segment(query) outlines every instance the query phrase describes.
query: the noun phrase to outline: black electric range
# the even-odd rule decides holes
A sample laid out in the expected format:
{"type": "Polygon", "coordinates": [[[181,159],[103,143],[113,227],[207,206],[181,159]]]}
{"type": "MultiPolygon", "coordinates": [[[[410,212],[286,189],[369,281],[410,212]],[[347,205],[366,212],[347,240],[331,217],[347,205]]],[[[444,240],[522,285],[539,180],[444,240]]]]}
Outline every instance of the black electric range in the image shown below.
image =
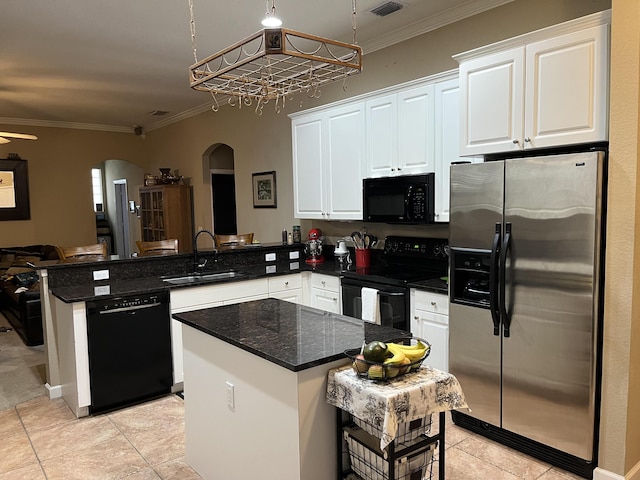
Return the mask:
{"type": "Polygon", "coordinates": [[[410,327],[409,315],[410,305],[409,285],[432,281],[444,283],[442,279],[448,275],[448,240],[444,239],[413,237],[390,236],[385,239],[384,250],[379,262],[373,263],[370,267],[349,269],[342,272],[342,294],[343,314],[362,319],[362,288],[377,289],[380,306],[380,324],[409,331],[410,327]]]}
{"type": "Polygon", "coordinates": [[[360,268],[353,267],[342,272],[344,278],[371,283],[391,285],[404,287],[408,284],[431,279],[440,279],[448,275],[448,239],[396,236],[390,236],[385,238],[383,255],[378,263],[374,263],[370,267],[360,268]]]}

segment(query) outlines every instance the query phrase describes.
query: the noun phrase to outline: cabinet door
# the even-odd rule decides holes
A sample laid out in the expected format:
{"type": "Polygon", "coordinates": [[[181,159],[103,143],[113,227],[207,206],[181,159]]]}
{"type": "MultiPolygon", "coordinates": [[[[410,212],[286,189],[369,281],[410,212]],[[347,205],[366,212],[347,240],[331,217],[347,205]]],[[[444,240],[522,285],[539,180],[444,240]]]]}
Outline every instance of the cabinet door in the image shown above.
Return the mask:
{"type": "Polygon", "coordinates": [[[603,141],[608,138],[608,94],[608,25],[603,25],[530,44],[526,47],[525,128],[524,142],[526,148],[537,148],[559,145],[603,141]]]}
{"type": "Polygon", "coordinates": [[[327,113],[328,145],[328,152],[325,168],[327,193],[326,220],[362,220],[363,214],[362,189],[363,167],[365,160],[365,125],[364,102],[360,102],[331,110],[327,113]]]}
{"type": "Polygon", "coordinates": [[[435,173],[435,222],[448,222],[450,206],[450,166],[452,162],[463,160],[459,155],[460,119],[459,82],[457,78],[451,80],[440,82],[435,85],[435,159],[436,164],[435,173]]]}
{"type": "Polygon", "coordinates": [[[292,123],[293,163],[294,198],[294,218],[324,219],[325,191],[323,172],[323,155],[325,139],[323,137],[323,118],[321,113],[294,119],[292,123]]]}
{"type": "Polygon", "coordinates": [[[434,85],[432,84],[398,92],[397,97],[398,135],[398,161],[396,173],[403,175],[426,173],[435,171],[434,154],[434,85]]]}
{"type": "Polygon", "coordinates": [[[396,174],[398,141],[397,134],[398,130],[397,123],[397,98],[396,94],[392,94],[379,97],[366,101],[366,127],[367,177],[382,177],[396,174]]]}
{"type": "Polygon", "coordinates": [[[424,363],[425,364],[442,371],[448,372],[449,366],[449,338],[448,325],[443,323],[444,319],[438,318],[443,316],[432,312],[415,309],[411,330],[413,335],[424,339],[431,344],[431,351],[424,363]]]}
{"type": "Polygon", "coordinates": [[[312,288],[311,293],[311,306],[331,313],[340,313],[341,307],[338,294],[334,292],[316,288],[312,288]]]}
{"type": "Polygon", "coordinates": [[[460,66],[461,137],[460,142],[460,155],[468,155],[514,151],[522,148],[524,95],[524,46],[462,62],[460,66]]]}

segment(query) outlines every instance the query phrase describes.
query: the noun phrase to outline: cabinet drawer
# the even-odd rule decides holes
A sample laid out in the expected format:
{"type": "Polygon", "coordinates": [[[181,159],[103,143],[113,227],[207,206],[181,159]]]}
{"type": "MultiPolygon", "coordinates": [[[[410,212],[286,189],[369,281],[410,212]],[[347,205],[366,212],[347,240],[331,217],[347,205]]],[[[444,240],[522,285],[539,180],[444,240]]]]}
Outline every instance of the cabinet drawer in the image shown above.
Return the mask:
{"type": "Polygon", "coordinates": [[[302,286],[302,280],[301,275],[297,274],[293,275],[288,275],[268,278],[268,287],[269,293],[278,292],[289,291],[293,289],[300,289],[302,286]]]}
{"type": "Polygon", "coordinates": [[[439,294],[417,290],[412,290],[412,308],[445,315],[448,315],[448,295],[439,294]]]}
{"type": "Polygon", "coordinates": [[[340,289],[340,281],[339,277],[332,276],[313,273],[312,275],[311,282],[312,288],[315,288],[332,291],[338,293],[340,289]]]}

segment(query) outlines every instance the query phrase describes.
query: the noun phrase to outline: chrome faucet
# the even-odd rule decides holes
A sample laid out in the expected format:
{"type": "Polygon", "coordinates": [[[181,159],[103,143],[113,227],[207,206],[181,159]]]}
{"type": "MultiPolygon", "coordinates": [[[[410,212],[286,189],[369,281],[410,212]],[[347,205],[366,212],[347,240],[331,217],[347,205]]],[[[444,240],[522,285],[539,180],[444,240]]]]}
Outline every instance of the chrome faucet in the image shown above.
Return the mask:
{"type": "Polygon", "coordinates": [[[200,259],[198,254],[197,241],[199,236],[204,233],[208,234],[211,238],[213,242],[214,246],[213,255],[214,253],[214,263],[218,263],[218,252],[215,246],[215,241],[214,234],[210,231],[206,229],[202,229],[195,234],[193,242],[193,248],[194,258],[193,256],[194,273],[200,274],[207,264],[207,258],[200,259]]]}

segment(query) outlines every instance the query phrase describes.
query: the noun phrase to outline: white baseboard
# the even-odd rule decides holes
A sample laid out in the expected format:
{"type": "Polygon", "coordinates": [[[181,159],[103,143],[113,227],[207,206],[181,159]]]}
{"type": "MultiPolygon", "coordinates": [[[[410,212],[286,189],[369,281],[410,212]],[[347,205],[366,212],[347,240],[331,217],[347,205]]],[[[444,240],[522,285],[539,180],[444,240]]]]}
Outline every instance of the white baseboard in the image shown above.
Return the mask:
{"type": "Polygon", "coordinates": [[[48,395],[50,399],[61,398],[62,396],[62,392],[61,385],[52,386],[47,383],[45,386],[48,392],[48,395]]]}
{"type": "Polygon", "coordinates": [[[618,475],[598,467],[594,471],[593,480],[640,480],[640,463],[638,463],[624,476],[618,475]]]}

